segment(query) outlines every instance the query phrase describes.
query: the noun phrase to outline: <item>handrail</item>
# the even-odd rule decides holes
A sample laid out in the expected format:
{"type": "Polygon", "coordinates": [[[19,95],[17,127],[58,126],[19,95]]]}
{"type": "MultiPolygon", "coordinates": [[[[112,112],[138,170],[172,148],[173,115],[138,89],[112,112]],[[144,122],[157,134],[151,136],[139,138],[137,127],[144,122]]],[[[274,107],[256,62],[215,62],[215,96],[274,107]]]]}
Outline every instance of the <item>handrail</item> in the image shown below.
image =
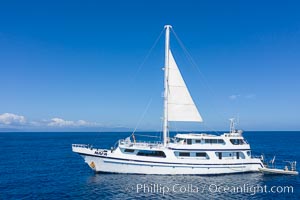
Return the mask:
{"type": "Polygon", "coordinates": [[[101,151],[107,152],[109,150],[107,149],[102,149],[96,148],[91,145],[87,144],[72,144],[72,147],[75,147],[88,149],[92,150],[101,151]]]}
{"type": "Polygon", "coordinates": [[[91,147],[91,145],[85,144],[72,144],[72,147],[76,147],[89,148],[91,147]]]}
{"type": "Polygon", "coordinates": [[[77,147],[82,148],[93,149],[94,148],[93,145],[87,144],[72,144],[72,147],[77,147]]]}
{"type": "Polygon", "coordinates": [[[127,141],[123,139],[122,139],[118,141],[120,142],[119,143],[120,145],[131,146],[139,146],[154,147],[154,146],[157,147],[162,147],[163,145],[163,143],[162,142],[152,141],[137,141],[135,142],[127,141]]]}

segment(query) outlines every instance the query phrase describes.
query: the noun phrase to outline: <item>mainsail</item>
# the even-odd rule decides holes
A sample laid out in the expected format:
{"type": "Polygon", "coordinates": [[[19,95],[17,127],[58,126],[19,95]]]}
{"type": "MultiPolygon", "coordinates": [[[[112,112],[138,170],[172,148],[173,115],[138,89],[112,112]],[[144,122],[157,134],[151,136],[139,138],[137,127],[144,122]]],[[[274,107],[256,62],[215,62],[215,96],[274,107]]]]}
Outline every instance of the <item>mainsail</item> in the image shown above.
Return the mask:
{"type": "Polygon", "coordinates": [[[167,103],[168,109],[168,121],[181,121],[198,122],[202,122],[202,118],[199,113],[197,108],[194,103],[194,102],[182,77],[178,67],[170,50],[169,49],[169,53],[168,78],[167,82],[168,88],[167,87],[168,93],[168,105],[167,103]]]}

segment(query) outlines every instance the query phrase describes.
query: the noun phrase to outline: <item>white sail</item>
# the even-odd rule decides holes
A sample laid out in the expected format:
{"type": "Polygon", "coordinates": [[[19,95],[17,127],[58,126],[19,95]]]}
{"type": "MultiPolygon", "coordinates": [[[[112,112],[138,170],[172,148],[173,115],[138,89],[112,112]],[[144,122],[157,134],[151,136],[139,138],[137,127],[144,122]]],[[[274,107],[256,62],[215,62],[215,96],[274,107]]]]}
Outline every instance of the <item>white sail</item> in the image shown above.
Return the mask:
{"type": "Polygon", "coordinates": [[[168,121],[179,121],[202,122],[202,118],[196,106],[195,106],[194,102],[182,77],[178,67],[170,50],[169,51],[168,85],[168,121]]]}

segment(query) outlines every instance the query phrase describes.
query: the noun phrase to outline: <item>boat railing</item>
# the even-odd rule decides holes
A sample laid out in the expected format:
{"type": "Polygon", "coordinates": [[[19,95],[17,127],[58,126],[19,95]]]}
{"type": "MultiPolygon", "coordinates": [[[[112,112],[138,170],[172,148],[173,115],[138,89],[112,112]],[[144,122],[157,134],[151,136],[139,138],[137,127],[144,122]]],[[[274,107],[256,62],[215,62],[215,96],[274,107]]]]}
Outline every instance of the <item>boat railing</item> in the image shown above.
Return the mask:
{"type": "Polygon", "coordinates": [[[251,155],[251,158],[254,158],[262,160],[265,159],[261,156],[255,155],[251,155]]]}
{"type": "Polygon", "coordinates": [[[163,147],[163,146],[162,142],[154,141],[137,141],[133,142],[128,140],[121,139],[120,141],[119,139],[119,145],[130,147],[134,147],[132,146],[139,147],[150,147],[150,148],[154,147],[158,148],[163,147]]]}
{"type": "Polygon", "coordinates": [[[92,146],[94,145],[86,144],[72,144],[72,147],[83,148],[93,150],[106,152],[109,150],[105,149],[100,149],[96,147],[92,146]]]}
{"type": "MultiPolygon", "coordinates": [[[[290,170],[292,171],[296,171],[296,166],[297,162],[295,161],[283,161],[283,162],[291,164],[290,165],[290,170]]],[[[288,169],[287,165],[285,168],[286,169],[288,169]]]]}
{"type": "Polygon", "coordinates": [[[87,148],[91,148],[92,146],[88,144],[72,144],[72,147],[87,148]]]}
{"type": "Polygon", "coordinates": [[[99,150],[99,149],[94,147],[93,145],[87,144],[72,144],[72,147],[82,148],[91,149],[91,150],[94,149],[99,150]]]}

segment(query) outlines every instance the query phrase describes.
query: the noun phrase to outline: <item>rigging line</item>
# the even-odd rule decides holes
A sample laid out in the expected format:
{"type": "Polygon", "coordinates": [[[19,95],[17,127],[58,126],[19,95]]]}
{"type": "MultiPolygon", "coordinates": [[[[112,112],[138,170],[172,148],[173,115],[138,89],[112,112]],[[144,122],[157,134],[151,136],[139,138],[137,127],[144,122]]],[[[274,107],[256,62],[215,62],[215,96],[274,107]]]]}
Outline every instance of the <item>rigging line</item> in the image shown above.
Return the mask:
{"type": "MultiPolygon", "coordinates": [[[[199,72],[203,79],[205,83],[207,88],[211,90],[208,85],[208,81],[206,79],[204,75],[201,71],[191,55],[188,51],[185,46],[176,33],[172,28],[172,31],[181,48],[182,48],[187,57],[187,58],[195,69],[199,72]]],[[[211,91],[212,93],[214,92],[212,91],[211,91]]]]}
{"type": "Polygon", "coordinates": [[[206,124],[207,123],[203,123],[203,128],[206,129],[205,131],[213,132],[218,133],[220,133],[214,129],[206,124]]]}
{"type": "Polygon", "coordinates": [[[194,104],[182,103],[174,103],[170,102],[170,104],[168,101],[168,105],[181,105],[190,106],[194,106],[194,104]]]}
{"type": "MultiPolygon", "coordinates": [[[[164,124],[163,119],[162,117],[160,121],[161,121],[161,126],[159,127],[161,127],[160,131],[158,131],[160,138],[161,142],[162,141],[163,131],[162,132],[163,128],[163,122],[164,124]]],[[[163,117],[163,113],[162,111],[162,115],[163,117]]]]}
{"type": "Polygon", "coordinates": [[[137,76],[139,72],[140,72],[146,61],[147,61],[153,50],[156,46],[164,31],[164,28],[156,39],[154,43],[144,58],[142,62],[139,66],[138,69],[134,75],[131,81],[133,82],[137,76]]]}
{"type": "Polygon", "coordinates": [[[176,122],[174,123],[173,124],[175,128],[175,132],[178,133],[179,133],[179,130],[176,122]]]}
{"type": "MultiPolygon", "coordinates": [[[[209,85],[207,80],[204,75],[201,71],[191,55],[186,48],[183,43],[173,29],[171,29],[174,35],[180,46],[183,50],[187,58],[192,65],[198,72],[201,76],[204,83],[203,86],[205,86],[214,98],[216,98],[216,94],[215,93],[211,88],[209,85]]],[[[225,116],[216,110],[218,117],[223,120],[225,116]]]]}
{"type": "Polygon", "coordinates": [[[135,128],[132,134],[133,136],[136,131],[138,127],[143,119],[149,108],[152,102],[152,98],[151,98],[148,103],[145,110],[144,111],[135,128]]]}
{"type": "Polygon", "coordinates": [[[160,142],[161,141],[161,137],[162,131],[161,132],[162,128],[161,130],[162,124],[162,119],[160,123],[161,125],[159,127],[154,130],[155,135],[159,138],[160,142]]]}
{"type": "Polygon", "coordinates": [[[211,129],[209,131],[215,132],[215,133],[219,134],[221,133],[211,127],[209,125],[208,127],[206,123],[203,123],[203,127],[207,129],[211,129]]]}
{"type": "Polygon", "coordinates": [[[137,136],[151,137],[155,138],[159,138],[159,136],[146,135],[142,134],[134,134],[137,136]]]}

